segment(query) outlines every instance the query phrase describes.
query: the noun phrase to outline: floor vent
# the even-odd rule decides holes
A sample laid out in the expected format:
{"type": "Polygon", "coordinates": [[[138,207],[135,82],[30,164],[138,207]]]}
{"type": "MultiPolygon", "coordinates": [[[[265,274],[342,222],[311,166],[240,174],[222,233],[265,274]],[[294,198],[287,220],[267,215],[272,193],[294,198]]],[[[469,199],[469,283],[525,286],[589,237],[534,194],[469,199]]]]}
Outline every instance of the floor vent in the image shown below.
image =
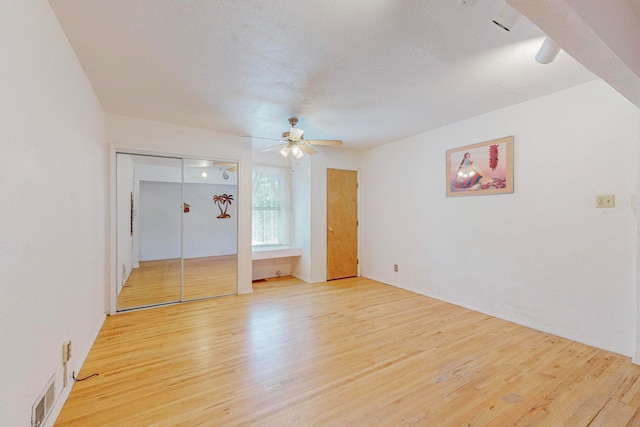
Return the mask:
{"type": "Polygon", "coordinates": [[[32,427],[39,427],[43,425],[53,406],[55,398],[55,373],[48,382],[44,389],[32,407],[32,427]]]}

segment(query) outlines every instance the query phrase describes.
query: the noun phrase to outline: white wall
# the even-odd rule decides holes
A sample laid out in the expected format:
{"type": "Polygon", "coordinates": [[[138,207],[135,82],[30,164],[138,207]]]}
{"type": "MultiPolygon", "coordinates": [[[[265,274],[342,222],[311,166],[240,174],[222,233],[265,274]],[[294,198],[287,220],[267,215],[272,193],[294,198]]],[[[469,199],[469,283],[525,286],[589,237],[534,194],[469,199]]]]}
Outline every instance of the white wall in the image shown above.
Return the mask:
{"type": "Polygon", "coordinates": [[[291,194],[292,192],[291,238],[292,246],[300,247],[302,251],[302,256],[292,260],[293,266],[293,275],[298,278],[306,282],[311,282],[311,190],[312,186],[311,179],[311,156],[305,156],[300,159],[293,162],[292,171],[291,194]]]}
{"type": "Polygon", "coordinates": [[[106,228],[106,152],[103,111],[55,16],[46,0],[5,0],[0,3],[0,41],[3,64],[0,68],[0,184],[3,206],[0,212],[1,235],[0,242],[0,336],[2,360],[0,367],[0,426],[31,426],[31,407],[51,376],[55,375],[57,386],[57,401],[47,425],[51,425],[68,394],[70,387],[63,390],[61,352],[63,341],[71,339],[73,350],[68,372],[78,371],[105,317],[105,283],[107,279],[105,250],[106,228]]]}
{"type": "Polygon", "coordinates": [[[279,154],[278,150],[263,151],[259,150],[254,150],[253,155],[253,165],[260,165],[290,168],[292,163],[292,156],[285,158],[279,154]]]}
{"type": "Polygon", "coordinates": [[[362,169],[361,262],[362,275],[625,355],[633,355],[635,342],[636,244],[636,223],[631,201],[638,191],[638,151],[640,114],[637,108],[601,81],[595,81],[528,102],[500,110],[365,152],[362,169]],[[515,190],[514,194],[450,198],[445,197],[445,150],[509,135],[514,135],[515,190]],[[615,209],[595,209],[595,194],[616,194],[615,209]],[[399,273],[393,273],[393,264],[399,264],[399,273]]]}
{"type": "MultiPolygon", "coordinates": [[[[238,194],[236,206],[238,214],[238,293],[252,293],[251,278],[251,176],[252,154],[250,139],[224,133],[119,115],[106,114],[107,132],[107,140],[111,147],[111,200],[115,200],[115,169],[113,163],[116,151],[124,151],[151,154],[163,154],[196,158],[238,161],[238,194]]],[[[110,310],[115,311],[116,283],[112,280],[110,294],[110,310]]],[[[112,224],[115,220],[115,212],[112,207],[111,218],[112,224]]],[[[115,261],[110,266],[111,270],[116,270],[115,261]]],[[[115,255],[112,251],[110,259],[115,260],[115,255]]],[[[115,239],[113,233],[110,238],[115,239]]]]}
{"type": "Polygon", "coordinates": [[[184,214],[184,258],[191,258],[229,255],[237,253],[237,235],[238,231],[237,222],[238,217],[237,204],[237,186],[212,184],[186,183],[184,187],[184,199],[191,207],[189,213],[184,214]],[[234,196],[231,204],[226,206],[230,218],[218,218],[221,212],[219,208],[213,201],[213,196],[223,194],[234,196]]]}
{"type": "Polygon", "coordinates": [[[181,192],[182,184],[171,182],[162,182],[140,181],[139,203],[137,208],[139,221],[139,239],[140,261],[163,260],[180,258],[182,250],[182,230],[180,205],[182,197],[181,192]]]}

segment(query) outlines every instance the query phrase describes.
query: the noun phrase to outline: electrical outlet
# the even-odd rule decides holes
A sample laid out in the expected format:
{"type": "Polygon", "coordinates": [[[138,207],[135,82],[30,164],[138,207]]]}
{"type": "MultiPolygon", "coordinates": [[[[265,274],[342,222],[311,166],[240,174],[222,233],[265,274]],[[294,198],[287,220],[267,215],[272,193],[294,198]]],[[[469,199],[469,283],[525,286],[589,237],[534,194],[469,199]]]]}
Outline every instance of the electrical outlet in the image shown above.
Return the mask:
{"type": "Polygon", "coordinates": [[[615,206],[615,195],[596,195],[596,208],[614,208],[615,206]]]}
{"type": "Polygon", "coordinates": [[[394,264],[394,272],[398,272],[398,265],[396,264],[394,264]]]}

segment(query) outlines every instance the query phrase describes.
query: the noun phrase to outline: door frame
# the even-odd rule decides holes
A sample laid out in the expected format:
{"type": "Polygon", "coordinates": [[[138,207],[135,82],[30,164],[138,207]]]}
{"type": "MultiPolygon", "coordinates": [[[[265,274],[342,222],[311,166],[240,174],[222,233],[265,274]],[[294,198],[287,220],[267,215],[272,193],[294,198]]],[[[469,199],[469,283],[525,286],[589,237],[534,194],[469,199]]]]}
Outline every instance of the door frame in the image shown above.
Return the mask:
{"type": "Polygon", "coordinates": [[[360,258],[360,241],[361,237],[359,224],[360,220],[360,170],[352,168],[331,167],[327,166],[325,169],[324,179],[325,193],[324,201],[325,213],[325,225],[324,229],[325,251],[325,262],[324,277],[325,281],[332,280],[338,280],[338,278],[334,279],[328,279],[329,249],[328,240],[329,232],[328,215],[329,211],[328,206],[328,200],[329,192],[328,181],[329,169],[346,171],[355,173],[356,181],[356,264],[356,275],[351,277],[359,277],[361,274],[361,266],[359,262],[360,258]]]}

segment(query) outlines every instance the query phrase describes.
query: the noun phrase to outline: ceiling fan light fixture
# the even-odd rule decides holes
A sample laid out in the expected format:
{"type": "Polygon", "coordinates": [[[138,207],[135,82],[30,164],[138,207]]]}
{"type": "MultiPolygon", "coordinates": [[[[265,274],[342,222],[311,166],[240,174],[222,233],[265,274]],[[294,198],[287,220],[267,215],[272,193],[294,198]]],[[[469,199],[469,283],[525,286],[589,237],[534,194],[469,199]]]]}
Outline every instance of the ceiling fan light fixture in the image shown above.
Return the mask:
{"type": "Polygon", "coordinates": [[[290,150],[291,150],[289,146],[283,146],[279,151],[279,152],[282,156],[286,158],[289,154],[290,150]]]}
{"type": "Polygon", "coordinates": [[[304,154],[300,147],[297,145],[293,145],[291,148],[291,153],[296,159],[300,159],[304,154]]]}
{"type": "Polygon", "coordinates": [[[510,31],[513,26],[514,26],[521,15],[519,12],[507,4],[505,4],[501,10],[498,15],[493,21],[497,25],[507,31],[510,31]]]}

